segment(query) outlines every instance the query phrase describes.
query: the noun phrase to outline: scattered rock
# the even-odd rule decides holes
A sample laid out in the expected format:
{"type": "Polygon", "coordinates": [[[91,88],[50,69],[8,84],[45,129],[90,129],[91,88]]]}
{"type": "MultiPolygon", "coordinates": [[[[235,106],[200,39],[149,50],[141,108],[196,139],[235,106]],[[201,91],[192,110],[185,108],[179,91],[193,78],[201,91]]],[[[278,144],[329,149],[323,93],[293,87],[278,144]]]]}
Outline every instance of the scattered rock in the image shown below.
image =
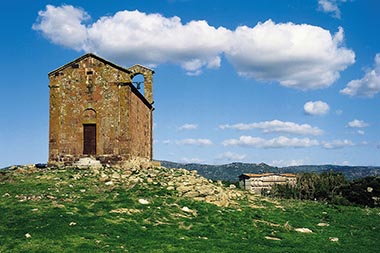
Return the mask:
{"type": "Polygon", "coordinates": [[[26,232],[25,237],[28,239],[32,237],[28,232],[27,234],[26,232]]]}
{"type": "Polygon", "coordinates": [[[78,224],[75,222],[71,222],[70,221],[69,226],[74,226],[78,224]]]}
{"type": "Polygon", "coordinates": [[[280,241],[282,240],[279,238],[269,236],[265,236],[265,239],[269,240],[280,241]]]}
{"type": "Polygon", "coordinates": [[[313,233],[313,231],[307,228],[296,228],[295,230],[296,232],[305,233],[313,233]]]}
{"type": "Polygon", "coordinates": [[[284,228],[289,231],[293,228],[292,227],[289,223],[288,221],[284,224],[284,228]]]}
{"type": "Polygon", "coordinates": [[[120,179],[121,177],[119,173],[115,172],[114,172],[111,177],[114,179],[120,179]]]}
{"type": "Polygon", "coordinates": [[[77,180],[81,178],[81,175],[80,174],[76,174],[72,176],[74,180],[77,180]]]}
{"type": "Polygon", "coordinates": [[[335,237],[329,237],[329,240],[332,242],[338,242],[339,240],[339,238],[335,237]]]}
{"type": "MultiPolygon", "coordinates": [[[[116,167],[104,166],[100,166],[100,162],[92,158],[83,158],[74,164],[76,168],[84,168],[88,170],[84,171],[75,171],[70,179],[77,180],[88,177],[95,177],[101,182],[108,186],[117,185],[121,185],[130,189],[137,185],[148,186],[149,184],[161,186],[169,191],[175,191],[178,196],[214,204],[222,207],[237,206],[237,200],[246,198],[249,194],[243,192],[234,185],[226,187],[219,181],[214,182],[199,175],[196,170],[189,171],[185,169],[169,169],[153,163],[145,159],[135,158],[116,167]]],[[[19,170],[23,173],[29,173],[35,169],[35,165],[31,166],[15,166],[14,171],[19,170]]],[[[40,197],[30,198],[32,197],[19,197],[20,201],[35,200],[39,200],[40,197]]],[[[67,182],[69,188],[74,188],[74,182],[67,182]]],[[[70,167],[60,167],[61,173],[70,167]]],[[[77,190],[83,193],[88,189],[80,188],[77,190]]],[[[57,181],[62,181],[62,178],[57,177],[57,181]]],[[[9,197],[9,194],[4,194],[3,197],[9,197]]],[[[50,198],[44,195],[43,198],[50,198]]],[[[53,201],[56,198],[51,196],[53,201]]],[[[53,180],[52,176],[49,180],[53,180]]],[[[56,206],[56,202],[52,204],[56,206]]]]}
{"type": "Polygon", "coordinates": [[[89,157],[83,157],[85,158],[81,158],[73,165],[75,166],[82,169],[92,168],[96,168],[97,169],[102,167],[101,162],[93,158],[89,157]]]}
{"type": "Polygon", "coordinates": [[[110,180],[109,179],[108,175],[107,175],[103,173],[100,175],[99,181],[101,182],[105,182],[110,180]]]}
{"type": "Polygon", "coordinates": [[[188,213],[193,214],[191,215],[197,216],[197,211],[195,210],[193,210],[189,208],[186,206],[185,206],[181,208],[182,211],[188,213]]]}
{"type": "Polygon", "coordinates": [[[66,207],[62,204],[57,203],[57,201],[52,201],[52,203],[53,207],[60,208],[64,208],[66,207]]]}
{"type": "Polygon", "coordinates": [[[324,227],[326,227],[331,226],[327,223],[318,223],[317,226],[324,227]]]}
{"type": "Polygon", "coordinates": [[[125,214],[132,215],[130,214],[139,213],[142,211],[138,209],[119,208],[117,209],[111,210],[110,213],[125,214]]]}
{"type": "Polygon", "coordinates": [[[195,191],[189,191],[187,192],[186,192],[181,196],[189,198],[194,198],[199,196],[199,192],[195,191]]]}
{"type": "Polygon", "coordinates": [[[137,201],[141,204],[146,205],[151,203],[147,200],[145,199],[140,199],[137,201]]]}

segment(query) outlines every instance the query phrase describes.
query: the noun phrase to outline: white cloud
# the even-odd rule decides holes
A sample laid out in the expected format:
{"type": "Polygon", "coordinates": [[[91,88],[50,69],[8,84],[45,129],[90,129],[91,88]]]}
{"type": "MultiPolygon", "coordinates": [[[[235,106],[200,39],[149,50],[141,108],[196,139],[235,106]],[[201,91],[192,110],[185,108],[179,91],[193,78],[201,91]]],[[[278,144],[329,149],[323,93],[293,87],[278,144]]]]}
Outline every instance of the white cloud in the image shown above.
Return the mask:
{"type": "Polygon", "coordinates": [[[189,75],[199,75],[204,68],[219,68],[221,63],[221,55],[224,54],[237,70],[240,75],[264,81],[275,81],[284,86],[305,90],[328,87],[339,78],[339,73],[356,60],[354,52],[342,46],[343,38],[343,32],[342,28],[334,35],[320,27],[305,24],[281,23],[277,24],[270,20],[263,23],[258,23],[255,27],[239,26],[233,31],[223,27],[215,28],[203,20],[194,20],[184,24],[179,17],[165,17],[159,14],[148,14],[137,11],[120,11],[111,16],[104,16],[90,24],[83,24],[89,19],[89,15],[81,9],[68,5],[57,6],[47,5],[46,10],[40,12],[33,29],[39,31],[47,38],[56,44],[78,50],[97,53],[120,64],[127,65],[138,63],[147,65],[151,67],[165,63],[179,64],[189,75]]]}
{"type": "Polygon", "coordinates": [[[211,140],[207,139],[192,139],[188,138],[190,139],[185,139],[176,141],[176,144],[179,145],[190,145],[201,146],[205,146],[212,145],[213,144],[211,140]]]}
{"type": "Polygon", "coordinates": [[[362,120],[355,119],[355,120],[349,122],[347,126],[351,128],[364,128],[370,125],[362,120]]]}
{"type": "Polygon", "coordinates": [[[171,141],[169,140],[165,140],[161,142],[166,145],[171,144],[171,141]]]}
{"type": "Polygon", "coordinates": [[[85,11],[79,8],[76,8],[70,5],[64,5],[57,7],[50,5],[46,5],[46,11],[38,11],[38,20],[32,27],[34,30],[41,31],[43,35],[54,43],[60,45],[80,51],[86,47],[87,35],[87,27],[82,23],[90,18],[90,17],[85,11]]]}
{"type": "Polygon", "coordinates": [[[180,159],[180,162],[185,163],[203,163],[204,161],[204,160],[197,158],[190,158],[184,157],[180,159]]]}
{"type": "Polygon", "coordinates": [[[313,115],[322,115],[327,114],[330,108],[328,104],[322,101],[318,101],[312,102],[314,101],[310,101],[304,104],[304,111],[306,114],[313,115]]]}
{"type": "Polygon", "coordinates": [[[373,97],[378,93],[380,93],[380,54],[378,53],[375,57],[375,65],[373,69],[371,69],[367,70],[363,78],[350,81],[345,88],[340,91],[340,93],[347,95],[354,96],[369,97],[373,97]]]}
{"type": "Polygon", "coordinates": [[[306,163],[301,159],[299,160],[292,160],[288,161],[284,160],[275,160],[269,163],[272,166],[280,167],[295,166],[302,165],[306,163]]]}
{"type": "Polygon", "coordinates": [[[342,46],[344,35],[341,26],[335,35],[331,35],[330,32],[320,27],[305,24],[281,23],[277,24],[270,20],[263,23],[259,23],[254,27],[241,26],[236,29],[231,37],[230,47],[225,53],[230,62],[234,65],[240,76],[266,81],[275,81],[284,86],[304,90],[322,88],[328,87],[340,77],[339,73],[355,62],[355,55],[353,51],[342,46]]]}
{"type": "Polygon", "coordinates": [[[302,148],[317,147],[321,147],[325,149],[340,149],[345,147],[356,146],[351,140],[343,140],[323,141],[321,142],[317,140],[308,138],[290,138],[282,136],[277,137],[272,139],[266,139],[259,137],[246,136],[242,136],[238,139],[231,139],[225,140],[222,144],[225,146],[236,146],[258,148],[302,148]]]}
{"type": "Polygon", "coordinates": [[[245,159],[246,157],[246,155],[244,154],[239,154],[231,152],[226,152],[222,154],[217,157],[217,160],[220,160],[223,161],[221,160],[225,161],[223,160],[230,161],[241,161],[245,159]]]}
{"type": "Polygon", "coordinates": [[[340,19],[341,17],[341,12],[338,6],[339,3],[342,2],[346,2],[346,0],[318,0],[319,8],[324,12],[329,13],[333,13],[333,16],[336,18],[340,19]]]}
{"type": "Polygon", "coordinates": [[[327,142],[322,142],[322,147],[326,149],[338,149],[350,146],[354,146],[354,143],[350,140],[333,140],[335,141],[327,142]]]}
{"type": "Polygon", "coordinates": [[[142,63],[152,67],[167,62],[179,65],[190,74],[199,74],[202,68],[219,68],[221,60],[220,56],[230,32],[223,27],[217,28],[209,25],[203,20],[183,24],[178,16],[167,18],[159,14],[148,14],[137,11],[120,11],[111,16],[104,16],[86,27],[82,22],[88,19],[88,15],[79,9],[72,6],[55,7],[48,4],[46,11],[39,11],[39,19],[33,27],[56,44],[74,48],[74,49],[94,52],[124,64],[142,63]],[[73,36],[76,43],[71,42],[73,36]],[[77,35],[78,31],[81,36],[77,35]]]}
{"type": "Polygon", "coordinates": [[[194,130],[198,129],[198,125],[194,124],[185,124],[181,126],[177,129],[182,130],[194,130]]]}
{"type": "Polygon", "coordinates": [[[271,120],[273,121],[268,121],[253,123],[246,124],[244,123],[240,123],[232,125],[227,124],[218,126],[221,129],[231,129],[242,130],[261,129],[265,133],[273,133],[271,132],[286,133],[304,135],[319,135],[324,134],[322,130],[316,127],[313,127],[307,124],[299,124],[292,122],[286,122],[278,120],[271,120]]]}
{"type": "Polygon", "coordinates": [[[266,148],[286,148],[290,147],[295,148],[301,148],[317,146],[320,144],[317,140],[306,138],[290,138],[282,136],[277,137],[272,139],[266,139],[259,137],[246,136],[242,136],[238,139],[229,139],[222,142],[223,146],[241,146],[245,147],[266,148]]]}
{"type": "Polygon", "coordinates": [[[362,130],[359,130],[356,132],[360,135],[364,135],[365,133],[366,132],[362,130]]]}

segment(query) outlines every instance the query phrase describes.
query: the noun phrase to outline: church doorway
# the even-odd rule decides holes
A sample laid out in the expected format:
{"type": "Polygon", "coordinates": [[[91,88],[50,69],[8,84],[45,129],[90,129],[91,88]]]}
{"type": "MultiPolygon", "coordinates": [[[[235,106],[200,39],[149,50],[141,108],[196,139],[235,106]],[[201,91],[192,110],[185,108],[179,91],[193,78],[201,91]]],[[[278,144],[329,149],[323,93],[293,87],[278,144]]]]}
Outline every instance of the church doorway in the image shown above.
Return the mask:
{"type": "Polygon", "coordinates": [[[83,148],[83,154],[88,155],[96,155],[96,124],[84,124],[83,127],[83,148]]]}

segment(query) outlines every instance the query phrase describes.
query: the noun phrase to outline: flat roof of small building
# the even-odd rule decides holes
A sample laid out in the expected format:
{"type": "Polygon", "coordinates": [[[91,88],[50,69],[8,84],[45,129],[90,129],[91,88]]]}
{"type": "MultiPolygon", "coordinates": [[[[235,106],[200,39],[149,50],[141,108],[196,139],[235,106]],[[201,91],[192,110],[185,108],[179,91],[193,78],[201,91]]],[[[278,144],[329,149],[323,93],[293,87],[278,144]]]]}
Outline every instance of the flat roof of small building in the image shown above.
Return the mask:
{"type": "Polygon", "coordinates": [[[274,176],[291,177],[296,177],[296,174],[288,173],[263,173],[259,174],[245,173],[241,175],[240,174],[239,178],[256,178],[263,177],[274,176]]]}

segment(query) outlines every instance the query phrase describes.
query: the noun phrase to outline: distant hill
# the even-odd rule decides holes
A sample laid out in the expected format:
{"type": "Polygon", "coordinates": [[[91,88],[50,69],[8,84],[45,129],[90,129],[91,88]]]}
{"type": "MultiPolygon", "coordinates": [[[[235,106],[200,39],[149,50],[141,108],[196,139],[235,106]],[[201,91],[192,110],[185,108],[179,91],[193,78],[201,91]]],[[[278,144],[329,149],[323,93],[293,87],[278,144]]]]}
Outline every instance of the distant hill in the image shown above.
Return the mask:
{"type": "Polygon", "coordinates": [[[233,182],[238,181],[238,176],[244,173],[264,173],[268,172],[281,173],[290,173],[313,172],[320,173],[331,170],[342,173],[350,180],[371,176],[380,176],[380,167],[370,166],[350,166],[328,165],[303,165],[299,166],[277,167],[271,166],[264,163],[234,163],[219,165],[212,165],[191,163],[187,164],[183,163],[178,163],[167,161],[160,161],[162,166],[169,168],[183,168],[189,170],[197,170],[199,174],[207,178],[215,180],[220,180],[233,182]]]}

